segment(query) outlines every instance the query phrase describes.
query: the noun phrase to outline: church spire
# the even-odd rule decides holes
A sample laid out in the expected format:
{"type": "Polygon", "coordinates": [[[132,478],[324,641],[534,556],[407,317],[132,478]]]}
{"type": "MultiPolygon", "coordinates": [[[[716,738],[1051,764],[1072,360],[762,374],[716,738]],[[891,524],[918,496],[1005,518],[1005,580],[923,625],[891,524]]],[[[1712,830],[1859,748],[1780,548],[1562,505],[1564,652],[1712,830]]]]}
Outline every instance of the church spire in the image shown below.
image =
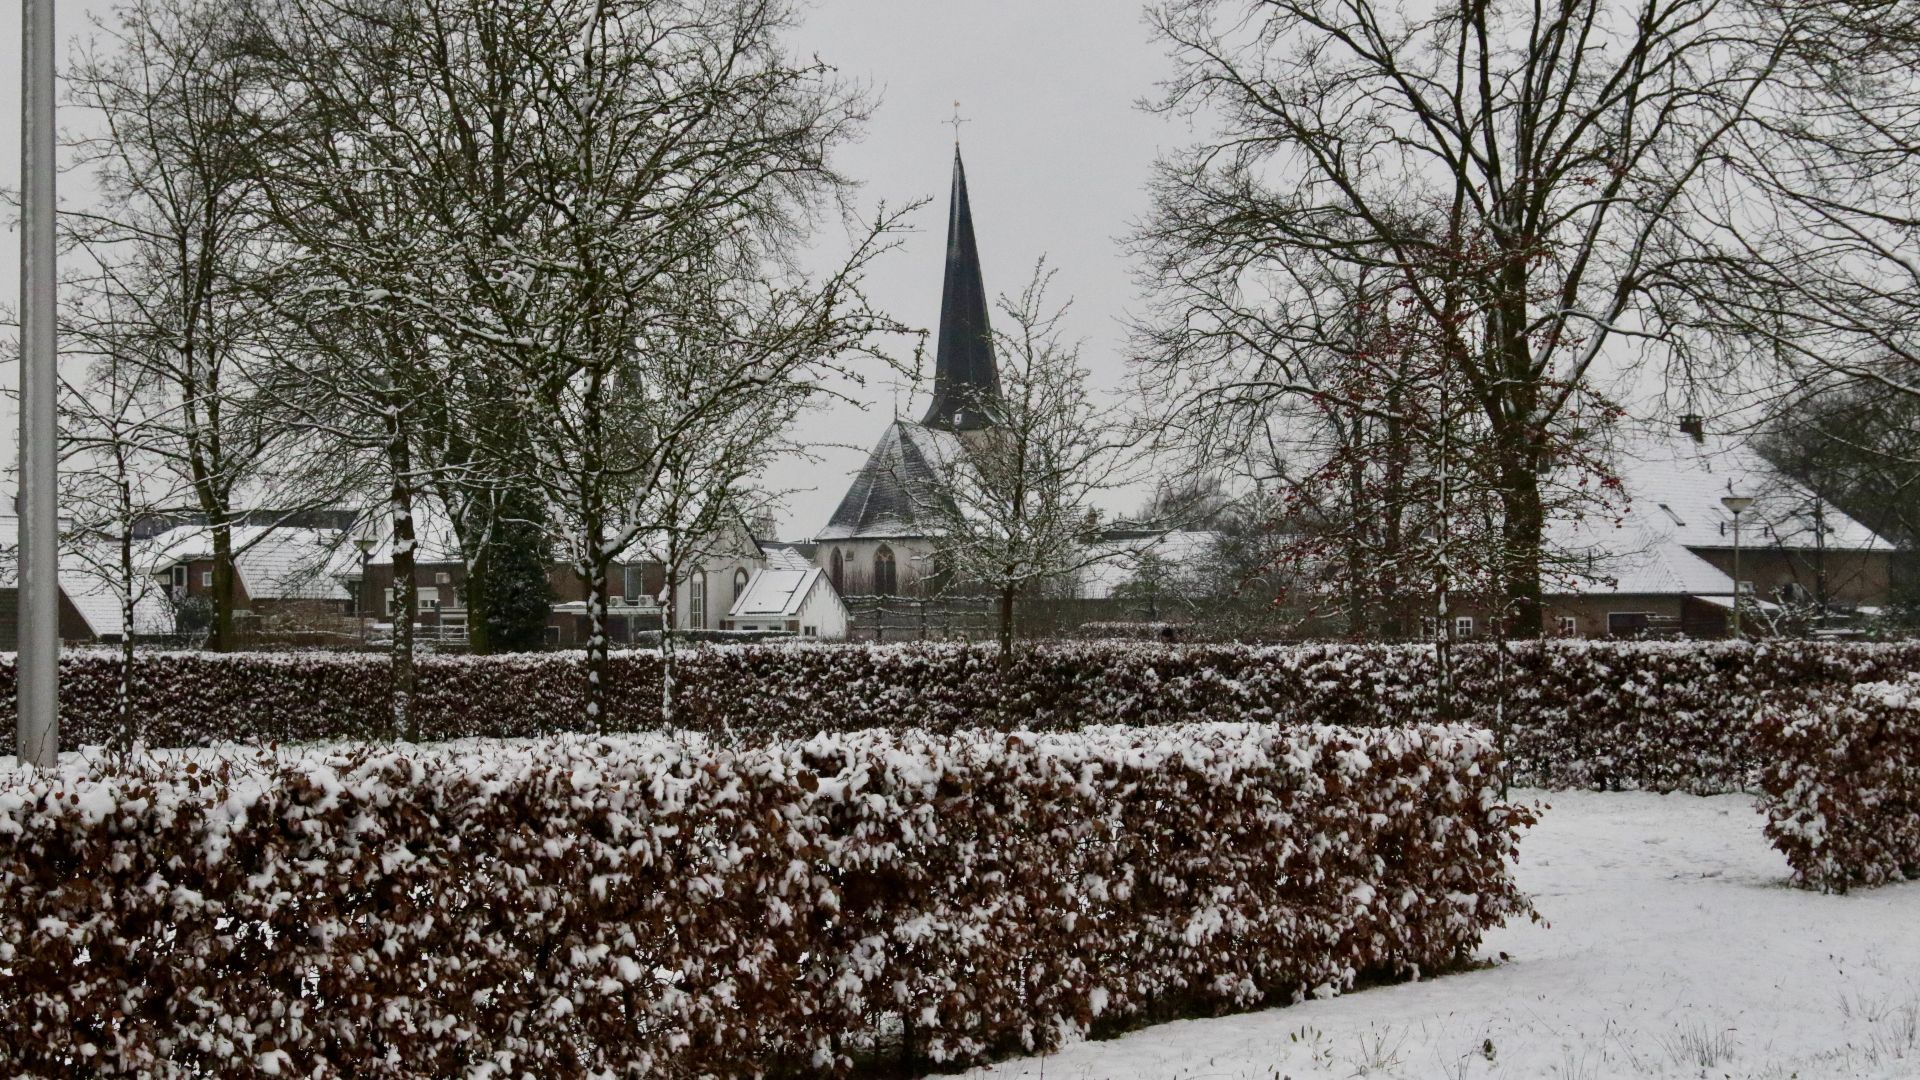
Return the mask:
{"type": "Polygon", "coordinates": [[[960,152],[956,140],[941,315],[937,342],[933,399],[921,424],[956,431],[976,430],[989,422],[979,406],[998,397],[999,385],[988,319],[988,310],[960,152]]]}

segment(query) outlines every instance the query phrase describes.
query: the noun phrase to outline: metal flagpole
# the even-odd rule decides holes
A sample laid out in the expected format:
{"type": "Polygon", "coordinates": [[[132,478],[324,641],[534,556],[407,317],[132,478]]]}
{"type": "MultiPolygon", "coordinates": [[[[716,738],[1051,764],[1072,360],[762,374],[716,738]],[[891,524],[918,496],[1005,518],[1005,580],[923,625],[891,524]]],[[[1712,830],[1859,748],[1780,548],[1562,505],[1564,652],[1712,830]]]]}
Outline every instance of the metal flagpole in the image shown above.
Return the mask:
{"type": "Polygon", "coordinates": [[[22,154],[21,341],[18,480],[19,490],[17,723],[17,752],[21,762],[48,769],[56,764],[58,751],[58,601],[56,473],[56,313],[54,0],[24,0],[22,154]]]}

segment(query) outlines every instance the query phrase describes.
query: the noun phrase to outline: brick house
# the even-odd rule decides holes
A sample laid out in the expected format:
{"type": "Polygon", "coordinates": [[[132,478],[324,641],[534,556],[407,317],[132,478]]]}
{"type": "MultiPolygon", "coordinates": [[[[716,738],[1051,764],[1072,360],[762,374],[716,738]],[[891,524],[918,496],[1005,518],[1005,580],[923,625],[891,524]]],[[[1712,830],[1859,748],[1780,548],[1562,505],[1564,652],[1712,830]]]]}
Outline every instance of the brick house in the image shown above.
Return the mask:
{"type": "MultiPolygon", "coordinates": [[[[666,567],[644,540],[634,545],[634,557],[612,566],[607,621],[609,637],[617,644],[626,644],[661,628],[664,607],[677,630],[724,630],[737,628],[728,616],[758,574],[774,566],[806,565],[804,557],[782,545],[758,540],[744,524],[727,527],[707,545],[708,553],[683,572],[668,590],[666,567]]],[[[466,564],[444,545],[425,544],[414,568],[419,606],[415,620],[428,634],[463,641],[466,635],[466,564]]],[[[570,565],[554,562],[546,574],[554,602],[548,623],[548,644],[558,647],[583,647],[590,633],[586,585],[570,565]]],[[[384,545],[371,549],[365,562],[351,568],[342,579],[362,615],[385,621],[393,618],[393,562],[384,545]]]]}
{"type": "MultiPolygon", "coordinates": [[[[1774,632],[1779,621],[1817,607],[1840,616],[1871,614],[1889,603],[1894,545],[1779,472],[1743,441],[1724,436],[1642,435],[1616,457],[1616,467],[1630,500],[1617,519],[1554,525],[1548,539],[1570,571],[1546,597],[1547,632],[1568,637],[1678,636],[1708,638],[1727,636],[1736,592],[1741,598],[1743,633],[1752,636],[1774,632]],[[1735,519],[1723,500],[1730,495],[1754,500],[1739,518],[1738,584],[1735,580],[1735,519]]],[[[1471,633],[1485,624],[1456,627],[1471,633]]]]}

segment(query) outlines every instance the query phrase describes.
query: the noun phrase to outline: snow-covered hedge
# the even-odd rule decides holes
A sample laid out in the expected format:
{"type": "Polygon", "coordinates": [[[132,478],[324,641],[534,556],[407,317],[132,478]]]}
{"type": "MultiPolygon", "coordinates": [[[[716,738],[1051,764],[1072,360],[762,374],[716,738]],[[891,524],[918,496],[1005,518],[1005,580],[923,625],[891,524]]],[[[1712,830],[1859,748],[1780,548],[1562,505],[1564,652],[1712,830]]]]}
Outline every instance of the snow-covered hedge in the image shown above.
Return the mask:
{"type": "MultiPolygon", "coordinates": [[[[1920,670],[1920,646],[1788,643],[1554,643],[1458,649],[1453,711],[1442,708],[1432,648],[1420,646],[1170,646],[1114,642],[1053,645],[1024,652],[1003,669],[991,647],[950,644],[860,645],[776,644],[691,650],[678,659],[676,723],[691,729],[771,737],[870,727],[1070,729],[1099,723],[1154,724],[1196,721],[1324,723],[1364,726],[1446,721],[1469,722],[1499,732],[1518,780],[1546,786],[1726,792],[1746,783],[1756,762],[1746,735],[1760,694],[1776,688],[1840,687],[1920,670]]],[[[385,660],[379,655],[281,654],[157,654],[142,657],[136,678],[144,735],[152,746],[178,746],[247,738],[287,742],[329,738],[371,738],[390,733],[385,660]]],[[[581,730],[584,681],[578,653],[422,658],[416,705],[424,737],[519,736],[581,730]]],[[[62,678],[67,745],[107,742],[118,674],[112,653],[69,657],[62,678]]],[[[648,651],[614,656],[606,731],[638,731],[658,723],[660,658],[648,651]]],[[[0,662],[0,729],[10,723],[12,665],[0,662]]]]}
{"type": "Polygon", "coordinates": [[[1897,681],[1864,684],[1825,693],[1783,693],[1766,702],[1756,727],[1755,742],[1764,762],[1760,777],[1769,838],[1787,857],[1796,884],[1829,892],[1920,877],[1920,678],[1910,677],[1897,681]]]}
{"type": "Polygon", "coordinates": [[[1235,1009],[1346,989],[1356,978],[1437,970],[1470,954],[1486,929],[1530,910],[1509,872],[1527,810],[1499,802],[1493,746],[1484,732],[1451,725],[1378,730],[1183,724],[1056,733],[865,731],[740,747],[667,734],[268,752],[188,766],[186,751],[137,768],[96,763],[0,775],[0,1060],[28,1075],[743,1076],[798,1067],[836,1073],[877,1052],[952,1062],[1052,1047],[1067,1033],[1174,1014],[1235,1009]]]}

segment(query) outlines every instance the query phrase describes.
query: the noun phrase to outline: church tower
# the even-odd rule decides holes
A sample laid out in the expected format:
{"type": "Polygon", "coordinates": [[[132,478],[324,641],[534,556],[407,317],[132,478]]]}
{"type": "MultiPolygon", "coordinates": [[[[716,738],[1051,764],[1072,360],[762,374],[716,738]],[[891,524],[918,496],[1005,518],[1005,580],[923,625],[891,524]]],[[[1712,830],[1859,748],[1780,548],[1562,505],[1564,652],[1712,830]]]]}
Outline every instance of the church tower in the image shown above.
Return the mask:
{"type": "Polygon", "coordinates": [[[957,143],[954,157],[944,277],[932,400],[921,424],[952,431],[979,430],[989,422],[980,405],[998,398],[999,384],[989,322],[988,305],[976,243],[963,163],[957,143]]]}
{"type": "Polygon", "coordinates": [[[990,427],[989,406],[1001,392],[963,162],[955,144],[941,308],[931,403],[919,422],[896,418],[888,427],[851,483],[826,527],[817,534],[816,565],[825,570],[843,596],[888,595],[915,592],[914,583],[932,573],[933,544],[926,516],[930,500],[940,499],[951,464],[966,452],[966,435],[990,427]]]}

